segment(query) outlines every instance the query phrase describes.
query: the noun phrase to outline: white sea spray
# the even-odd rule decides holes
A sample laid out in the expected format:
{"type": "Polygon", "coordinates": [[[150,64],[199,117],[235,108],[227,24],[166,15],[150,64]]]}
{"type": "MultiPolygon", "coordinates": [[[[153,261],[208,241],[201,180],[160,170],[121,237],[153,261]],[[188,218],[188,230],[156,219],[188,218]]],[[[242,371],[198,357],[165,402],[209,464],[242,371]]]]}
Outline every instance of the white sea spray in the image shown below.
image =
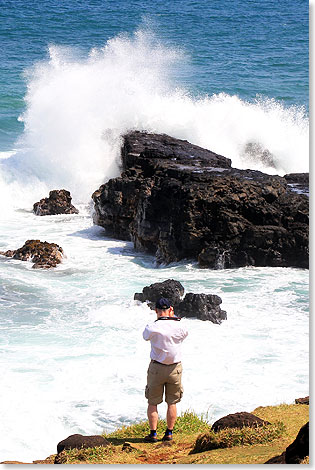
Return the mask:
{"type": "Polygon", "coordinates": [[[25,98],[26,110],[20,118],[24,123],[24,132],[18,143],[16,153],[1,161],[0,172],[2,192],[7,201],[6,205],[29,207],[32,199],[39,197],[52,188],[67,188],[77,201],[86,201],[102,182],[120,174],[120,148],[123,134],[129,130],[135,129],[166,134],[189,141],[232,159],[232,165],[239,168],[251,168],[279,174],[308,171],[308,119],[303,108],[294,106],[286,107],[273,99],[258,98],[253,102],[246,102],[238,97],[222,93],[212,96],[194,97],[186,90],[177,86],[174,82],[175,69],[185,66],[185,54],[178,49],[163,45],[150,31],[140,30],[131,36],[120,35],[108,41],[103,48],[92,49],[87,57],[82,57],[76,50],[55,45],[49,47],[47,59],[38,63],[27,72],[28,90],[25,98]]]}
{"type": "Polygon", "coordinates": [[[34,271],[29,263],[0,257],[1,365],[4,371],[1,389],[0,412],[2,419],[0,459],[31,461],[55,453],[57,442],[73,433],[94,434],[146,418],[146,402],[143,394],[150,346],[142,340],[142,330],[147,322],[154,319],[154,313],[145,306],[134,303],[133,294],[149,284],[171,278],[180,280],[187,291],[213,293],[222,297],[228,319],[220,325],[184,318],[190,334],[184,344],[184,397],[178,411],[192,409],[199,413],[208,413],[210,421],[235,411],[252,411],[255,406],[294,402],[294,398],[308,394],[308,276],[307,270],[275,268],[244,268],[237,270],[203,270],[188,260],[156,270],[153,256],[136,253],[131,243],[107,239],[102,228],[92,226],[89,202],[90,194],[103,182],[119,174],[121,136],[130,129],[162,132],[191,142],[231,158],[234,166],[255,168],[280,174],[308,170],[308,120],[302,108],[285,106],[273,100],[259,98],[253,103],[223,93],[196,98],[173,82],[174,70],[184,65],[185,53],[161,44],[151,33],[139,31],[133,36],[121,35],[109,41],[103,48],[91,50],[85,58],[74,49],[50,45],[47,59],[35,65],[27,74],[26,112],[21,116],[25,129],[14,151],[2,154],[0,164],[1,211],[0,224],[0,250],[19,248],[29,237],[57,243],[63,247],[67,258],[53,271],[34,271]],[[37,217],[31,212],[32,204],[48,194],[50,189],[69,189],[80,209],[80,215],[37,217]]]}

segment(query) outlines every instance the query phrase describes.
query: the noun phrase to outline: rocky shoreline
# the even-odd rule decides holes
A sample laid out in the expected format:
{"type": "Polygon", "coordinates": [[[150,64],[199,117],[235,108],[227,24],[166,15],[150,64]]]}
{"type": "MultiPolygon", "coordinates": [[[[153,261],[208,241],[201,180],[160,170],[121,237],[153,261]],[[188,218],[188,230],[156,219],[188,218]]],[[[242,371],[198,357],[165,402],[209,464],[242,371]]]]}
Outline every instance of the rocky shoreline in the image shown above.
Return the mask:
{"type": "MultiPolygon", "coordinates": [[[[308,174],[293,174],[282,177],[269,175],[253,170],[239,170],[231,167],[231,160],[186,142],[163,135],[133,132],[124,137],[122,152],[122,173],[120,177],[112,179],[95,191],[92,196],[95,206],[95,223],[105,228],[108,235],[125,240],[132,240],[136,249],[152,253],[160,263],[168,263],[188,258],[198,260],[200,267],[216,269],[249,266],[271,266],[308,268],[308,174]]],[[[184,299],[182,288],[178,285],[179,295],[174,304],[176,314],[189,317],[198,312],[198,318],[219,324],[226,319],[226,312],[220,309],[221,300],[217,295],[188,293],[184,299]]],[[[58,245],[37,240],[27,240],[21,248],[0,253],[9,258],[34,261],[34,268],[54,268],[61,262],[64,255],[63,249],[58,245]]],[[[72,204],[70,193],[64,190],[54,191],[48,197],[34,204],[34,214],[39,215],[49,215],[65,213],[79,213],[72,204]],[[62,203],[56,202],[61,197],[62,203]]],[[[135,294],[135,299],[144,302],[154,302],[156,285],[144,287],[142,293],[135,294]]],[[[285,452],[274,461],[264,463],[287,463],[285,452]]],[[[34,464],[63,463],[63,462],[47,460],[33,461],[34,464]]],[[[100,436],[81,436],[86,437],[102,438],[100,436]]]]}
{"type": "Polygon", "coordinates": [[[294,174],[283,177],[268,175],[258,171],[232,168],[230,159],[170,136],[134,131],[124,136],[121,153],[122,173],[120,177],[111,179],[92,194],[95,208],[94,223],[105,228],[107,235],[126,240],[132,240],[136,249],[154,254],[159,263],[175,262],[186,258],[198,260],[201,267],[216,268],[230,268],[246,266],[263,266],[308,268],[308,205],[307,188],[308,174],[294,174]]]}
{"type": "MultiPolygon", "coordinates": [[[[111,179],[92,194],[94,205],[94,223],[104,228],[107,236],[133,241],[136,250],[154,254],[158,263],[169,263],[187,259],[198,260],[200,267],[216,269],[250,266],[294,267],[309,268],[309,200],[308,193],[309,173],[289,174],[284,176],[270,175],[254,170],[241,170],[231,167],[231,160],[185,141],[165,135],[134,131],[124,136],[121,152],[122,170],[121,176],[111,179]]],[[[63,189],[50,191],[49,196],[33,204],[33,214],[40,216],[63,214],[78,214],[78,210],[72,205],[70,191],[63,189]]],[[[36,242],[35,252],[24,255],[25,247],[0,253],[18,259],[27,260],[48,249],[38,240],[27,240],[28,248],[36,242]]],[[[58,247],[57,261],[45,263],[41,259],[34,267],[55,267],[61,260],[62,248],[58,247]]]]}

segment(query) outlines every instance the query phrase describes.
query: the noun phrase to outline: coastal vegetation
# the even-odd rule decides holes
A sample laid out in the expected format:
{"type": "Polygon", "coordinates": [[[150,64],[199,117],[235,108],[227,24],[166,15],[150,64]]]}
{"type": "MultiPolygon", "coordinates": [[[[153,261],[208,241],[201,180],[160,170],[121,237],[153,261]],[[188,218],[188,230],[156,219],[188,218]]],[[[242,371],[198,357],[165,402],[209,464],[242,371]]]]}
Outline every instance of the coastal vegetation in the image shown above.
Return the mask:
{"type": "MultiPolygon", "coordinates": [[[[156,444],[143,443],[143,436],[147,434],[149,430],[147,422],[136,423],[130,426],[124,426],[111,433],[102,435],[110,442],[109,446],[80,449],[63,450],[57,457],[54,463],[67,464],[180,464],[262,464],[271,458],[284,452],[287,446],[293,442],[300,429],[308,420],[309,407],[305,405],[282,405],[256,408],[253,413],[262,419],[267,420],[272,424],[256,428],[226,429],[214,434],[206,416],[198,417],[193,411],[187,411],[178,418],[174,430],[174,441],[170,443],[160,441],[156,444]],[[208,443],[209,447],[199,447],[203,443],[208,443]]],[[[166,426],[165,420],[160,420],[157,431],[160,439],[166,426]]],[[[309,463],[307,457],[300,463],[309,463]]],[[[48,458],[54,461],[55,455],[48,458]]]]}

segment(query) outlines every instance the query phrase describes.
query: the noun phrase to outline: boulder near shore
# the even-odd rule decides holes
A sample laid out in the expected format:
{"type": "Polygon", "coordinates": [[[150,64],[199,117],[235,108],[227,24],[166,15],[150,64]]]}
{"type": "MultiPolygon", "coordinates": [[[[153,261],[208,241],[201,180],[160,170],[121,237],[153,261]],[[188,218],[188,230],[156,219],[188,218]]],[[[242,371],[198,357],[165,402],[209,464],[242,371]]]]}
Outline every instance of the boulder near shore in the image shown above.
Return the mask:
{"type": "Polygon", "coordinates": [[[43,268],[47,269],[55,267],[61,262],[64,255],[63,249],[58,245],[54,243],[42,242],[39,240],[27,240],[24,245],[20,248],[15,250],[8,250],[5,252],[0,251],[0,255],[3,255],[18,260],[26,261],[30,261],[34,263],[32,267],[33,269],[43,268]]]}
{"type": "Polygon", "coordinates": [[[104,447],[109,445],[109,443],[106,439],[99,435],[86,436],[79,434],[74,434],[61,441],[57,445],[57,452],[58,454],[65,450],[76,448],[78,449],[91,447],[100,446],[104,447]]]}
{"type": "Polygon", "coordinates": [[[295,399],[295,404],[302,404],[309,405],[309,396],[301,398],[299,398],[295,399]]]}
{"type": "Polygon", "coordinates": [[[77,214],[80,212],[71,204],[72,198],[70,192],[64,189],[59,190],[54,190],[50,191],[48,198],[44,198],[37,202],[33,206],[33,211],[35,215],[42,216],[50,215],[67,214],[77,214]]]}
{"type": "Polygon", "coordinates": [[[214,423],[211,428],[215,432],[222,430],[220,429],[233,428],[256,427],[254,428],[271,424],[269,422],[258,417],[251,413],[245,412],[240,412],[236,413],[230,414],[221,418],[214,423]]]}
{"type": "Polygon", "coordinates": [[[121,152],[122,168],[121,176],[110,180],[92,194],[95,208],[95,223],[105,228],[107,235],[126,240],[132,240],[136,249],[154,254],[159,263],[176,262],[183,259],[197,259],[201,267],[216,268],[230,268],[246,266],[308,267],[308,229],[309,223],[308,214],[309,200],[306,191],[308,174],[280,176],[266,174],[259,171],[232,168],[230,159],[182,140],[165,135],[134,131],[124,135],[121,152]]]}
{"type": "Polygon", "coordinates": [[[187,293],[184,298],[184,288],[179,281],[172,279],[168,279],[164,281],[152,284],[143,288],[142,293],[134,293],[134,299],[142,302],[146,302],[151,309],[155,309],[155,304],[158,299],[162,297],[168,298],[174,308],[175,315],[181,317],[195,317],[201,320],[208,320],[216,324],[220,324],[222,321],[227,319],[227,315],[225,311],[221,309],[220,304],[222,303],[222,299],[217,295],[200,293],[201,294],[187,293]]]}

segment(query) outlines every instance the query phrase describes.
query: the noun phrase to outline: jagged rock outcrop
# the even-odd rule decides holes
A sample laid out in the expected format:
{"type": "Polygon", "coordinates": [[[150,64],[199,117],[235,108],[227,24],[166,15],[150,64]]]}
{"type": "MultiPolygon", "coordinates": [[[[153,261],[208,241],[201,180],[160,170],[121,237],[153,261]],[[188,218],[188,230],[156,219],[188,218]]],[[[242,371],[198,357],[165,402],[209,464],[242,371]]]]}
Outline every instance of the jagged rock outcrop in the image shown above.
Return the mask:
{"type": "Polygon", "coordinates": [[[222,310],[220,306],[222,299],[217,295],[200,293],[202,294],[187,293],[184,298],[176,307],[176,312],[182,317],[196,317],[201,320],[208,320],[219,325],[222,321],[227,319],[226,311],[222,310]]]}
{"type": "Polygon", "coordinates": [[[214,423],[211,428],[215,433],[223,429],[230,428],[238,428],[240,429],[244,427],[257,427],[271,424],[267,421],[263,420],[251,413],[245,412],[241,412],[237,413],[231,414],[221,418],[214,423]]]}
{"type": "Polygon", "coordinates": [[[138,300],[142,302],[147,302],[150,309],[155,309],[155,303],[159,298],[164,297],[168,298],[174,308],[174,312],[176,316],[185,317],[195,317],[202,320],[208,320],[214,323],[219,324],[227,318],[226,312],[221,309],[220,305],[223,301],[219,296],[210,294],[202,294],[187,293],[184,298],[184,288],[180,282],[172,279],[169,279],[162,282],[152,284],[143,288],[142,293],[134,293],[134,300],[138,300]]]}
{"type": "Polygon", "coordinates": [[[138,300],[142,302],[148,301],[148,305],[149,305],[151,309],[155,309],[155,304],[158,299],[163,297],[169,299],[173,307],[174,306],[180,303],[182,298],[184,294],[184,288],[180,282],[173,279],[169,279],[162,282],[157,282],[143,288],[142,293],[136,293],[134,296],[134,300],[138,300]]]}
{"type": "Polygon", "coordinates": [[[67,450],[77,448],[77,449],[93,447],[100,446],[105,447],[109,445],[109,441],[108,441],[100,435],[86,436],[79,434],[74,434],[61,441],[57,445],[57,453],[60,454],[63,450],[67,450]]]}
{"type": "Polygon", "coordinates": [[[78,214],[79,212],[71,203],[72,198],[69,191],[63,189],[59,190],[53,190],[49,192],[49,198],[44,198],[37,202],[33,206],[33,211],[35,215],[42,216],[48,215],[67,214],[78,214]]]}
{"type": "Polygon", "coordinates": [[[64,255],[63,249],[58,245],[54,243],[42,242],[39,240],[27,240],[24,245],[20,248],[16,250],[8,250],[5,252],[0,252],[0,254],[14,259],[34,262],[33,268],[44,268],[48,269],[56,266],[61,262],[64,255]]]}
{"type": "Polygon", "coordinates": [[[258,171],[233,169],[229,159],[181,140],[164,135],[132,132],[125,136],[122,148],[122,175],[109,181],[92,194],[95,207],[95,223],[105,228],[108,235],[127,240],[133,240],[136,249],[154,253],[158,261],[167,263],[187,258],[198,259],[201,266],[210,268],[237,267],[249,265],[260,266],[287,266],[308,267],[308,197],[296,190],[284,177],[268,175],[258,171]]]}

